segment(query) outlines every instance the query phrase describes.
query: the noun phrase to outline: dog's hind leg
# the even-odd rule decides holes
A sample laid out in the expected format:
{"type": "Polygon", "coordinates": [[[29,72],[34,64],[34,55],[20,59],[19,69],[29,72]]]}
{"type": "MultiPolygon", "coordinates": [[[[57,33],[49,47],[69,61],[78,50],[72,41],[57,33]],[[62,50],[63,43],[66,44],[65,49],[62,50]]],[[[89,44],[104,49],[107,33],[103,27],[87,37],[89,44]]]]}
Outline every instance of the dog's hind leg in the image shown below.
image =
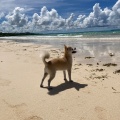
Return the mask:
{"type": "Polygon", "coordinates": [[[47,77],[48,73],[45,72],[41,82],[40,87],[43,87],[43,83],[45,78],[47,77]]]}
{"type": "Polygon", "coordinates": [[[51,90],[52,88],[50,85],[51,81],[54,79],[56,72],[55,72],[51,74],[50,73],[50,77],[48,81],[48,90],[51,90]]]}
{"type": "Polygon", "coordinates": [[[64,79],[65,82],[67,82],[66,75],[66,71],[63,71],[64,79]]]}

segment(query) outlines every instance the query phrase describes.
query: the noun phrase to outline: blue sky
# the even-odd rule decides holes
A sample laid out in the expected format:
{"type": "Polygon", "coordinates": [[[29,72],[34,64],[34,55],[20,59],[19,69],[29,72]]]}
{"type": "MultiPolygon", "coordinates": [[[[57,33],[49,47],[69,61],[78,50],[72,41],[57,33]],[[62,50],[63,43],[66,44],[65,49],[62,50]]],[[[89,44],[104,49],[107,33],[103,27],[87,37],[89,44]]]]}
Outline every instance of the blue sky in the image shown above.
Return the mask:
{"type": "Polygon", "coordinates": [[[119,27],[120,19],[120,0],[68,0],[33,0],[35,1],[29,0],[0,0],[0,31],[3,32],[33,32],[50,31],[69,30],[80,29],[84,28],[93,27],[114,26],[119,27]]]}
{"type": "Polygon", "coordinates": [[[67,16],[72,13],[75,13],[76,15],[81,14],[88,14],[92,11],[92,7],[97,3],[100,3],[101,8],[106,8],[104,7],[112,8],[112,7],[116,2],[118,0],[33,0],[35,1],[27,0],[0,0],[0,12],[6,12],[13,11],[15,7],[20,7],[28,9],[28,14],[32,15],[32,14],[36,12],[39,13],[41,8],[44,6],[46,6],[49,10],[53,8],[56,9],[61,16],[66,16],[67,14],[67,16]]]}

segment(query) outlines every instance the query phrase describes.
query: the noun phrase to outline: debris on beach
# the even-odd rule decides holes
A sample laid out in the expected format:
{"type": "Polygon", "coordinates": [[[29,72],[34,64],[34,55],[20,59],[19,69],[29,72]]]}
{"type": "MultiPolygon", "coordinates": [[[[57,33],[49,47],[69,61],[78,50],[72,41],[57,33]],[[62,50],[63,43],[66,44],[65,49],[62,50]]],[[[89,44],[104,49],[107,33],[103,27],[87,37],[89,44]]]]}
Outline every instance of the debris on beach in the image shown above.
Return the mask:
{"type": "Polygon", "coordinates": [[[92,57],[88,56],[90,57],[85,57],[85,59],[89,59],[94,58],[96,57],[92,57]]]}
{"type": "Polygon", "coordinates": [[[55,53],[59,53],[58,52],[57,50],[51,50],[51,52],[55,53]]]}
{"type": "Polygon", "coordinates": [[[26,51],[28,49],[23,49],[23,51],[26,51]]]}
{"type": "Polygon", "coordinates": [[[115,70],[117,71],[113,72],[114,74],[119,73],[120,73],[120,70],[115,70]]]}
{"type": "Polygon", "coordinates": [[[93,66],[93,64],[87,64],[85,65],[92,66],[93,66]]]}
{"type": "Polygon", "coordinates": [[[96,64],[99,65],[99,63],[96,64]]]}
{"type": "Polygon", "coordinates": [[[103,68],[99,69],[91,70],[92,72],[94,71],[98,72],[97,71],[101,72],[105,70],[106,69],[101,69],[103,68]]]}
{"type": "Polygon", "coordinates": [[[80,69],[78,68],[74,68],[74,70],[80,69]]]}
{"type": "Polygon", "coordinates": [[[104,78],[108,78],[107,75],[100,75],[102,76],[97,76],[93,78],[99,79],[103,79],[104,81],[104,78]]]}
{"type": "Polygon", "coordinates": [[[100,79],[104,80],[106,78],[107,80],[108,76],[107,74],[103,75],[97,75],[94,73],[88,78],[95,79],[100,79]]]}
{"type": "Polygon", "coordinates": [[[103,66],[107,66],[108,67],[113,66],[117,66],[117,64],[113,63],[106,63],[108,64],[103,64],[103,66]]]}
{"type": "Polygon", "coordinates": [[[116,91],[116,89],[112,87],[113,90],[116,91]]]}
{"type": "Polygon", "coordinates": [[[81,66],[83,64],[79,63],[81,64],[75,64],[75,66],[81,66]]]}
{"type": "Polygon", "coordinates": [[[112,57],[116,55],[113,53],[109,53],[109,57],[110,56],[112,57]]]}
{"type": "Polygon", "coordinates": [[[120,92],[112,92],[115,93],[120,93],[120,92]]]}

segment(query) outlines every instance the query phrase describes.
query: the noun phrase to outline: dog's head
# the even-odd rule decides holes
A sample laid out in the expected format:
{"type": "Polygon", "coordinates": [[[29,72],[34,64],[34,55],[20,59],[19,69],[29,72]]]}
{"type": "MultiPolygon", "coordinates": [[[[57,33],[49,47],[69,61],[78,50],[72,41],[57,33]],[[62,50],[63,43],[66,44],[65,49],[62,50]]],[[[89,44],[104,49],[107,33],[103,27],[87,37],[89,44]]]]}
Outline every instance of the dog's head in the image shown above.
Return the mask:
{"type": "Polygon", "coordinates": [[[76,48],[68,47],[65,45],[64,44],[65,51],[66,53],[71,54],[78,52],[76,50],[76,48]]]}

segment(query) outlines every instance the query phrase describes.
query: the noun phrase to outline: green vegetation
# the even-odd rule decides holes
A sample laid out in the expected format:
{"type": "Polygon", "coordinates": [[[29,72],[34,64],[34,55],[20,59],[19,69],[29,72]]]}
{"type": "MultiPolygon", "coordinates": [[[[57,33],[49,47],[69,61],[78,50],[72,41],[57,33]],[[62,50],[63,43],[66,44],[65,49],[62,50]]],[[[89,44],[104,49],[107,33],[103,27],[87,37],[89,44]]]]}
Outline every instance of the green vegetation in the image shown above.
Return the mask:
{"type": "Polygon", "coordinates": [[[0,36],[0,37],[13,36],[20,36],[33,35],[44,35],[42,34],[38,34],[32,33],[26,32],[28,33],[2,33],[1,31],[0,36]]]}

